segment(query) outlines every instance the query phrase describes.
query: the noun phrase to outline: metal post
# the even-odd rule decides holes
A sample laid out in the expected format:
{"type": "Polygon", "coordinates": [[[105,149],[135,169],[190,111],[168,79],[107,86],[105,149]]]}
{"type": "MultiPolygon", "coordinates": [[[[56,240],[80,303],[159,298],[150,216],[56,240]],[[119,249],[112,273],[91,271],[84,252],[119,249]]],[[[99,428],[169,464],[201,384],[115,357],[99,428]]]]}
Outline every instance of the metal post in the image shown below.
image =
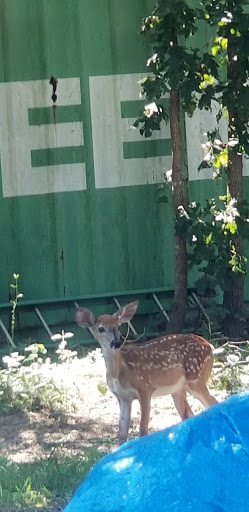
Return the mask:
{"type": "Polygon", "coordinates": [[[43,325],[49,336],[51,338],[53,334],[41,313],[38,307],[36,305],[34,309],[35,311],[35,312],[43,325]]]}
{"type": "Polygon", "coordinates": [[[1,327],[9,342],[13,348],[16,348],[16,346],[13,340],[8,331],[4,325],[0,317],[0,327],[1,327]]]}
{"type": "Polygon", "coordinates": [[[154,302],[155,302],[162,313],[167,320],[167,321],[169,320],[169,316],[165,310],[164,309],[161,303],[156,294],[156,293],[153,292],[152,295],[154,302]]]}

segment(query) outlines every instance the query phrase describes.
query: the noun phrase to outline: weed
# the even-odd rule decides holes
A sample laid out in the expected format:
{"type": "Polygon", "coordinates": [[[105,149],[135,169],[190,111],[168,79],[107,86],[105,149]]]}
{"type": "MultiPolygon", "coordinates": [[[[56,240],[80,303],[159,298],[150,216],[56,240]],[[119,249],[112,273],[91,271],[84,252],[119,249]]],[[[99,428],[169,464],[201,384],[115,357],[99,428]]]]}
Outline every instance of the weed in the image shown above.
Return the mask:
{"type": "Polygon", "coordinates": [[[74,334],[70,332],[66,332],[66,334],[63,329],[61,334],[56,334],[51,337],[52,341],[60,341],[60,343],[57,350],[56,351],[57,354],[59,354],[59,361],[64,362],[70,362],[77,356],[77,352],[69,349],[67,349],[67,339],[73,338],[74,334]]]}
{"type": "Polygon", "coordinates": [[[218,389],[227,391],[230,394],[234,394],[240,391],[243,386],[241,378],[240,368],[237,366],[232,366],[234,365],[228,366],[222,365],[221,371],[214,376],[212,380],[215,388],[218,389]]]}
{"type": "Polygon", "coordinates": [[[248,366],[248,342],[239,343],[235,344],[231,342],[226,342],[224,345],[214,350],[214,356],[217,362],[215,366],[216,370],[212,379],[214,387],[218,389],[225,390],[230,394],[236,393],[242,390],[244,385],[243,382],[243,371],[242,369],[244,365],[248,366]]]}
{"type": "Polygon", "coordinates": [[[106,395],[106,394],[108,390],[107,384],[103,381],[100,381],[97,385],[97,387],[99,391],[102,396],[106,395]]]}
{"type": "Polygon", "coordinates": [[[9,301],[12,303],[11,320],[11,333],[12,345],[15,346],[14,341],[15,328],[16,316],[16,309],[18,302],[19,298],[23,297],[23,293],[19,293],[19,289],[18,282],[20,275],[15,273],[13,275],[14,283],[11,283],[10,286],[14,291],[14,297],[9,301]]]}

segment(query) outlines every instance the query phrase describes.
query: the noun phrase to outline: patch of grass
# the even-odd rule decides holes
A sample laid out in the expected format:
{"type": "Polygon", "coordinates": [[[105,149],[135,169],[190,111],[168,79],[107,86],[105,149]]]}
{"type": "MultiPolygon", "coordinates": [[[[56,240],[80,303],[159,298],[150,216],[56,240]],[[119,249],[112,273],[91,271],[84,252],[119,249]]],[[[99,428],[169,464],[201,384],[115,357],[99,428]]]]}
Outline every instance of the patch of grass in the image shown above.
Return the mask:
{"type": "Polygon", "coordinates": [[[78,486],[95,464],[104,454],[92,449],[82,455],[73,455],[70,457],[51,457],[45,460],[41,460],[31,463],[15,463],[4,457],[0,457],[0,508],[1,512],[21,512],[25,511],[34,512],[38,510],[44,511],[54,510],[52,511],[60,510],[67,503],[78,486]]]}

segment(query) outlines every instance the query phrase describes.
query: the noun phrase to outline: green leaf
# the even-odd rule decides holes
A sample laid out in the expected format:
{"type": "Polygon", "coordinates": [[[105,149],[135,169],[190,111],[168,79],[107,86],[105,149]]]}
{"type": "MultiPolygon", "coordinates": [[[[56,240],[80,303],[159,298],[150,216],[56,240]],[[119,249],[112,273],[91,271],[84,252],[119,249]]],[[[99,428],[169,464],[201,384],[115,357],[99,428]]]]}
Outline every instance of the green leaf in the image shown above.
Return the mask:
{"type": "Polygon", "coordinates": [[[228,39],[224,37],[222,37],[220,41],[220,46],[221,44],[222,49],[227,49],[228,45],[228,39]]]}
{"type": "Polygon", "coordinates": [[[231,232],[229,233],[234,234],[236,233],[238,229],[237,228],[237,224],[234,220],[234,222],[226,223],[225,226],[225,230],[231,232]]]}
{"type": "Polygon", "coordinates": [[[213,47],[212,45],[211,51],[213,56],[215,57],[216,55],[220,50],[220,45],[214,45],[213,47]]]}
{"type": "Polygon", "coordinates": [[[227,167],[228,165],[228,153],[227,149],[224,149],[223,151],[218,154],[215,155],[214,162],[214,166],[217,168],[223,167],[227,167]]]}
{"type": "Polygon", "coordinates": [[[214,233],[210,232],[206,239],[207,240],[205,240],[207,245],[210,244],[211,240],[212,241],[213,234],[214,233]]]}
{"type": "Polygon", "coordinates": [[[138,118],[133,124],[134,128],[138,128],[140,121],[138,118]]]}

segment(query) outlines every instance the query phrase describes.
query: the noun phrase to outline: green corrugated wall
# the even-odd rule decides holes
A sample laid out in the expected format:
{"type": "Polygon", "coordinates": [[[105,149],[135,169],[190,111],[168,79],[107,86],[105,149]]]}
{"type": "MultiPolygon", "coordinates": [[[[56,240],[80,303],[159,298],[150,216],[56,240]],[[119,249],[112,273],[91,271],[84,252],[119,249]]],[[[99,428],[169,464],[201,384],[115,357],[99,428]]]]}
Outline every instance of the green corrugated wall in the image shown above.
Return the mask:
{"type": "Polygon", "coordinates": [[[7,302],[13,272],[21,273],[20,286],[26,300],[31,300],[159,287],[172,289],[174,260],[172,204],[158,201],[158,177],[154,177],[154,166],[159,167],[161,156],[166,155],[166,161],[170,163],[170,143],[167,132],[162,141],[145,141],[129,128],[139,111],[139,96],[126,90],[126,77],[139,89],[138,74],[144,74],[147,52],[139,32],[142,17],[149,13],[152,4],[143,0],[18,0],[0,0],[0,136],[1,166],[0,214],[2,226],[0,280],[0,302],[7,302]],[[116,125],[110,134],[109,110],[115,109],[115,123],[120,116],[124,132],[123,141],[116,140],[115,133],[122,128],[116,125]],[[48,83],[51,75],[58,79],[56,110],[52,109],[52,86],[48,83]],[[147,177],[139,177],[139,168],[143,162],[150,165],[147,177]],[[115,174],[118,165],[125,163],[116,183],[115,174]],[[122,85],[124,98],[118,96],[122,85]],[[106,89],[113,87],[114,94],[106,89]],[[127,180],[121,173],[127,173],[127,180]]]}

